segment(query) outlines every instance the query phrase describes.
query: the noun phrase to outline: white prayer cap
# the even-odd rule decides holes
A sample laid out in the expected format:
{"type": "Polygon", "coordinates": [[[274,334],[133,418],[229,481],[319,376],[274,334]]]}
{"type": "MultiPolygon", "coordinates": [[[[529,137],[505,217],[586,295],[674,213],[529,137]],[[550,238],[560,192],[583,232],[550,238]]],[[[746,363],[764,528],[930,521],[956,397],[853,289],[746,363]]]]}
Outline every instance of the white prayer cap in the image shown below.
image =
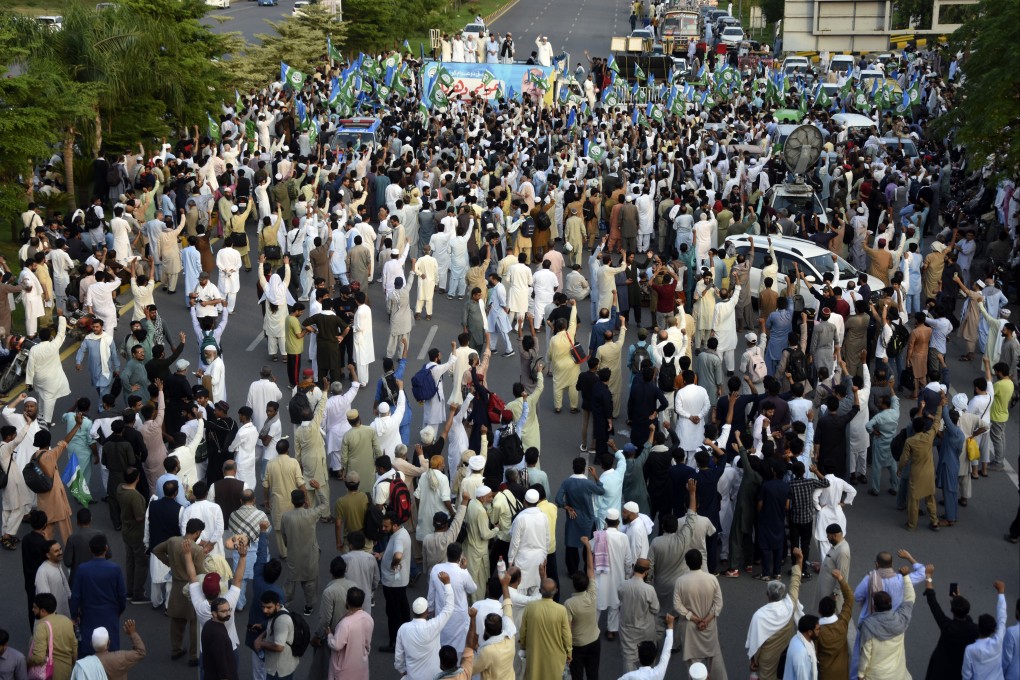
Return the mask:
{"type": "Polygon", "coordinates": [[[481,471],[484,469],[486,460],[483,456],[475,455],[470,457],[468,462],[469,468],[473,471],[481,471]]]}
{"type": "Polygon", "coordinates": [[[391,256],[395,257],[399,257],[400,253],[399,249],[394,248],[390,250],[390,252],[391,256]]]}
{"type": "Polygon", "coordinates": [[[275,178],[277,181],[281,181],[283,179],[282,174],[283,173],[276,173],[275,178]]]}
{"type": "Polygon", "coordinates": [[[857,207],[856,212],[861,215],[864,215],[866,211],[866,208],[862,205],[857,207]]]}
{"type": "Polygon", "coordinates": [[[611,521],[618,521],[620,518],[620,511],[615,508],[610,508],[612,509],[607,510],[606,516],[606,520],[611,521]]]}
{"type": "Polygon", "coordinates": [[[414,601],[412,605],[412,611],[414,615],[419,616],[423,614],[427,611],[428,607],[428,603],[426,599],[422,597],[417,597],[414,601]]]}
{"type": "Polygon", "coordinates": [[[23,400],[25,404],[26,403],[38,403],[36,398],[30,396],[23,400]]]}
{"type": "Polygon", "coordinates": [[[1010,310],[1006,308],[1002,308],[999,314],[1000,318],[1004,319],[1008,319],[1011,315],[1011,310],[1010,310]]]}
{"type": "Polygon", "coordinates": [[[235,213],[235,214],[239,212],[239,209],[237,205],[233,205],[232,207],[231,205],[231,213],[235,213]]]}
{"type": "Polygon", "coordinates": [[[624,504],[623,508],[625,511],[637,514],[640,512],[640,508],[636,502],[631,501],[624,504]]]}
{"type": "Polygon", "coordinates": [[[965,393],[958,393],[952,398],[952,403],[955,408],[960,411],[965,411],[968,407],[968,399],[965,393]]]}
{"type": "Polygon", "coordinates": [[[388,403],[384,402],[380,402],[377,408],[379,415],[388,415],[390,412],[390,407],[388,403]]]}
{"type": "Polygon", "coordinates": [[[706,667],[703,663],[697,662],[690,666],[688,673],[690,680],[707,680],[708,676],[708,672],[706,667]]]}
{"type": "Polygon", "coordinates": [[[93,648],[104,648],[108,646],[110,639],[109,631],[104,627],[100,626],[92,631],[91,641],[93,648]]]}
{"type": "Polygon", "coordinates": [[[540,498],[538,491],[534,489],[529,489],[525,495],[525,501],[530,504],[536,504],[539,502],[540,498]]]}
{"type": "Polygon", "coordinates": [[[485,485],[482,485],[477,488],[475,493],[475,497],[479,499],[491,493],[492,492],[491,488],[485,485]]]}

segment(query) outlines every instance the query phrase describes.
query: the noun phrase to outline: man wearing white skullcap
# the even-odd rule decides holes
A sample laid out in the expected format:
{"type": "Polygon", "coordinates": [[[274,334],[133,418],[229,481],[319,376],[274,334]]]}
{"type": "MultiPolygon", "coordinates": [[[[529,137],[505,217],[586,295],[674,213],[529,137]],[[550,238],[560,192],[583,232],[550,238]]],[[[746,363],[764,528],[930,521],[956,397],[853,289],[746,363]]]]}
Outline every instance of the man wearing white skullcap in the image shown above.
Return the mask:
{"type": "Polygon", "coordinates": [[[960,392],[953,397],[952,404],[959,417],[956,424],[963,434],[965,443],[958,452],[958,461],[959,465],[958,476],[959,504],[966,507],[972,494],[972,475],[977,476],[981,458],[969,460],[966,442],[973,437],[979,445],[982,436],[989,430],[988,423],[983,422],[981,412],[975,413],[969,408],[970,401],[965,393],[960,392]]]}
{"type": "MultiPolygon", "coordinates": [[[[467,562],[467,569],[474,583],[486,583],[491,572],[488,548],[490,539],[496,536],[498,530],[490,525],[489,514],[493,493],[489,487],[483,484],[474,489],[474,498],[469,501],[464,524],[467,534],[464,546],[464,556],[467,562]]],[[[477,591],[469,597],[472,603],[478,599],[481,593],[477,591]]]]}
{"type": "Polygon", "coordinates": [[[482,456],[476,455],[470,450],[464,451],[460,460],[464,460],[466,456],[468,472],[459,485],[459,491],[462,496],[466,494],[469,499],[475,498],[476,490],[484,484],[482,473],[487,459],[482,456]]]}
{"type": "Polygon", "coordinates": [[[653,527],[653,522],[648,516],[640,512],[639,505],[632,500],[624,504],[621,516],[625,527],[624,532],[627,536],[630,544],[632,554],[635,560],[648,557],[649,547],[649,536],[653,527]]]}
{"type": "Polygon", "coordinates": [[[540,567],[547,560],[551,529],[548,516],[537,507],[541,497],[537,490],[532,488],[525,493],[525,507],[512,522],[508,555],[509,563],[521,569],[521,579],[517,589],[521,593],[531,595],[540,585],[540,567]]]}
{"type": "Polygon", "coordinates": [[[412,605],[411,610],[414,618],[400,627],[396,637],[394,666],[398,673],[410,680],[431,680],[439,674],[440,631],[445,627],[453,612],[454,604],[454,596],[450,581],[450,576],[445,572],[439,572],[436,577],[442,585],[445,597],[444,607],[434,618],[428,619],[428,601],[424,598],[418,597],[412,605]]]}
{"type": "Polygon", "coordinates": [[[397,403],[391,414],[390,404],[384,401],[379,403],[377,410],[378,414],[371,424],[371,428],[375,431],[383,454],[394,459],[396,446],[401,443],[400,428],[406,407],[406,397],[403,390],[403,383],[398,380],[398,388],[397,403]]]}
{"type": "Polygon", "coordinates": [[[614,507],[607,510],[605,518],[606,529],[596,533],[593,543],[593,550],[599,547],[600,543],[604,544],[608,559],[608,569],[597,570],[597,608],[600,613],[608,609],[607,628],[607,639],[615,641],[620,625],[619,588],[630,574],[635,561],[626,534],[619,531],[620,517],[620,510],[614,507]],[[600,542],[599,533],[604,534],[600,542]]]}
{"type": "Polygon", "coordinates": [[[146,648],[136,629],[136,622],[132,619],[126,619],[123,625],[124,632],[130,637],[132,642],[131,649],[122,649],[118,651],[108,651],[110,636],[108,630],[104,627],[95,628],[92,634],[92,643],[95,653],[106,673],[106,677],[112,680],[126,680],[129,671],[146,657],[146,648]]]}

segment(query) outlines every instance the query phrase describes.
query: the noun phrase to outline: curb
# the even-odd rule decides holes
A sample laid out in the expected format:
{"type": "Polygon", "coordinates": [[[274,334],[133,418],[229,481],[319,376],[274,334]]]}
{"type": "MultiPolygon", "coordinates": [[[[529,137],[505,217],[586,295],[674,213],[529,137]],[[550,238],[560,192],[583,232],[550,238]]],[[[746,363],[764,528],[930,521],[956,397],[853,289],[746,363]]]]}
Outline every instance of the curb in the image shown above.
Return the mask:
{"type": "Polygon", "coordinates": [[[504,15],[508,11],[514,7],[521,0],[511,0],[499,8],[484,18],[487,29],[492,23],[494,23],[504,15]]]}

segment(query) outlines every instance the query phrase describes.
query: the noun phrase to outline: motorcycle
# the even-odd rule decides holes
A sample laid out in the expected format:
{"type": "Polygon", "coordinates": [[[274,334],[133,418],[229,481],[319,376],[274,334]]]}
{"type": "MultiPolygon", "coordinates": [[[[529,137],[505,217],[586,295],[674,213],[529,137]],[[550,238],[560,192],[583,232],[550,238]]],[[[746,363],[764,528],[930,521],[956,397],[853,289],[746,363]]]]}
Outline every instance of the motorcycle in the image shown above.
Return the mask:
{"type": "Polygon", "coordinates": [[[0,393],[7,393],[20,382],[24,380],[30,349],[39,343],[38,339],[14,335],[10,335],[7,339],[7,350],[15,357],[0,378],[0,393]]]}
{"type": "Polygon", "coordinates": [[[91,333],[91,327],[95,317],[93,314],[88,313],[74,296],[68,296],[65,303],[65,315],[67,326],[67,336],[73,342],[82,340],[91,333]]]}

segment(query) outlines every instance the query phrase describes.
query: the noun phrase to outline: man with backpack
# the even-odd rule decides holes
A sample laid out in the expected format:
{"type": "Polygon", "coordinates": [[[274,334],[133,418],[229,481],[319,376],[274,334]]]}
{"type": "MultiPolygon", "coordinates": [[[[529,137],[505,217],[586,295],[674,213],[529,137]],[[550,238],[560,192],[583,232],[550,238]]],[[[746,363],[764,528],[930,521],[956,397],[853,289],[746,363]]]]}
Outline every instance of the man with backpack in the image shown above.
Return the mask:
{"type": "Polygon", "coordinates": [[[426,427],[430,426],[441,432],[448,416],[443,384],[443,377],[454,369],[456,361],[456,356],[452,354],[447,362],[441,364],[442,358],[440,350],[436,348],[431,348],[428,353],[429,361],[412,376],[411,383],[412,395],[416,401],[423,404],[423,422],[426,427]]]}
{"type": "Polygon", "coordinates": [[[283,604],[278,593],[268,589],[261,597],[261,606],[267,621],[265,629],[254,641],[254,650],[265,654],[265,667],[266,677],[270,680],[290,680],[300,663],[300,657],[307,648],[310,637],[310,631],[303,617],[294,616],[283,604]]]}

